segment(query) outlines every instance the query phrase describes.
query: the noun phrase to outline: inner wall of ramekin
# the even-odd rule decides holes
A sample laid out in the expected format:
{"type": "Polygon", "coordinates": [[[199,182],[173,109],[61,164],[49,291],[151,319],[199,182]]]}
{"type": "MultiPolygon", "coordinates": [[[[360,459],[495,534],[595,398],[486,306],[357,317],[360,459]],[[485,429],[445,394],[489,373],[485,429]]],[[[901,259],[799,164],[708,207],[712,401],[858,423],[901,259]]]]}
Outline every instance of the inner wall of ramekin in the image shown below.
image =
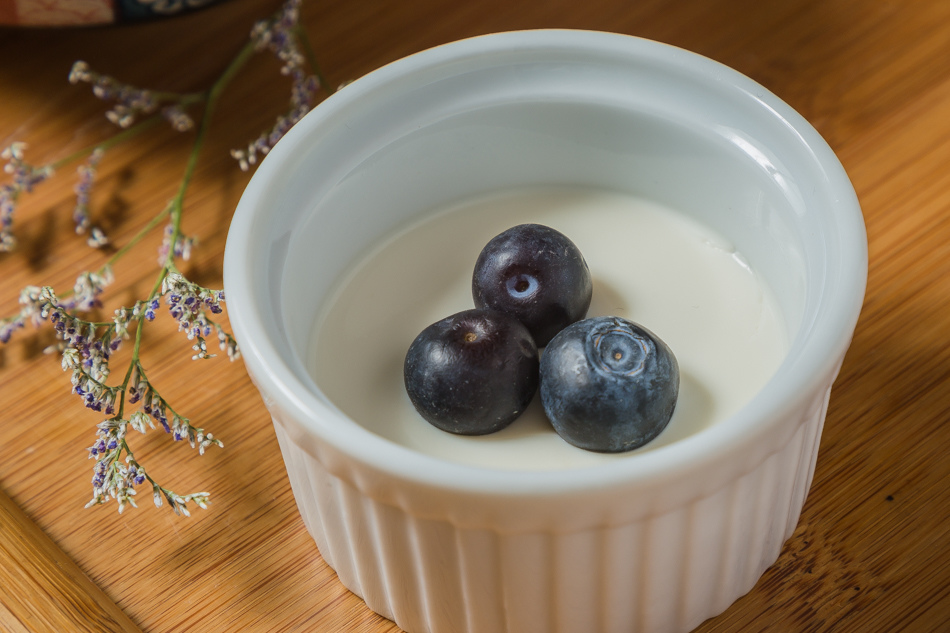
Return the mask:
{"type": "Polygon", "coordinates": [[[305,355],[315,318],[338,279],[372,247],[393,231],[460,200],[487,193],[545,185],[593,187],[643,197],[692,216],[730,240],[771,287],[777,297],[791,340],[818,304],[819,284],[806,282],[821,277],[826,264],[822,241],[821,190],[811,157],[792,132],[751,95],[719,84],[712,78],[650,72],[629,63],[591,59],[550,60],[484,60],[470,70],[404,79],[391,85],[374,86],[331,111],[318,123],[319,143],[299,144],[296,184],[305,201],[271,260],[283,257],[279,301],[293,372],[320,398],[329,403],[307,371],[305,355]]]}

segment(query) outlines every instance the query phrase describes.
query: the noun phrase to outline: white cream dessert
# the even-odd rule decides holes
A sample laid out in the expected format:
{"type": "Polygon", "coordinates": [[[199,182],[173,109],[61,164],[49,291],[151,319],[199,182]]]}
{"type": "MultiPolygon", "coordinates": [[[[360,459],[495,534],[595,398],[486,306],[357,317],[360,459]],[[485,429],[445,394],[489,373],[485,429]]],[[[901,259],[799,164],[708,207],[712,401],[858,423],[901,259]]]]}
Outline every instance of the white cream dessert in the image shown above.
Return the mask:
{"type": "Polygon", "coordinates": [[[788,343],[783,321],[771,291],[734,248],[710,229],[670,209],[631,196],[585,189],[546,189],[497,194],[461,203],[404,229],[373,249],[340,282],[315,323],[308,358],[313,379],[336,406],[367,429],[417,451],[453,461],[487,467],[536,470],[581,467],[634,456],[683,438],[728,417],[750,400],[776,370],[786,352],[788,343]],[[619,316],[641,324],[663,339],[676,355],[681,375],[679,398],[671,423],[655,440],[637,450],[619,454],[594,453],[571,446],[555,433],[536,398],[526,412],[507,428],[487,436],[458,436],[436,429],[416,413],[405,391],[402,367],[408,346],[424,327],[448,315],[474,307],[471,288],[473,264],[484,245],[499,232],[520,223],[541,223],[564,233],[581,249],[595,282],[589,316],[619,316]]]}

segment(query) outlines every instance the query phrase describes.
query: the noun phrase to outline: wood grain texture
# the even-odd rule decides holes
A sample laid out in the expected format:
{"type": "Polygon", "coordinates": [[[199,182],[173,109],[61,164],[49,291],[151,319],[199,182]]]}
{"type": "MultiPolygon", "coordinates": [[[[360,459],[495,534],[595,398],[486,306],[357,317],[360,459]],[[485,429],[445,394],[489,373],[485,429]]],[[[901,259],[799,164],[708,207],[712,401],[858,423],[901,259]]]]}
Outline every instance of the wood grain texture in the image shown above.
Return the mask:
{"type": "MultiPolygon", "coordinates": [[[[543,27],[598,29],[644,36],[707,55],[753,77],[797,109],[827,138],[851,177],[866,215],[871,261],[866,305],[831,400],[813,485],[797,531],[752,592],[697,630],[706,633],[777,631],[811,632],[950,631],[950,255],[950,3],[940,0],[903,3],[875,0],[641,0],[488,0],[463,4],[446,0],[307,0],[304,21],[332,84],[352,79],[412,52],[460,38],[496,31],[543,27]]],[[[241,366],[221,359],[192,364],[190,345],[164,317],[146,329],[144,362],[157,386],[188,416],[223,439],[227,448],[199,456],[159,432],[135,438],[137,453],[158,479],[182,493],[206,488],[213,494],[210,508],[185,520],[142,504],[118,517],[114,505],[85,510],[92,473],[85,454],[101,416],[81,408],[56,360],[42,355],[49,331],[24,331],[0,350],[0,483],[13,499],[143,631],[398,631],[394,624],[372,613],[343,587],[320,557],[297,513],[269,418],[241,366]]],[[[64,79],[75,58],[137,85],[186,91],[204,87],[241,45],[253,21],[277,5],[274,1],[233,0],[190,16],[132,27],[73,30],[0,30],[0,146],[22,139],[33,162],[53,161],[110,134],[100,102],[64,79]]],[[[284,108],[288,86],[270,59],[256,59],[224,95],[187,200],[186,232],[201,238],[188,274],[219,287],[224,240],[231,213],[247,180],[227,153],[257,135],[284,108]]],[[[25,199],[16,213],[22,251],[0,257],[0,315],[15,311],[18,290],[29,283],[70,287],[77,271],[99,267],[104,256],[84,246],[70,229],[74,176],[70,167],[25,199]]],[[[106,154],[93,197],[93,211],[119,245],[150,219],[174,192],[193,137],[157,130],[106,154]]],[[[106,305],[117,305],[147,292],[155,277],[156,236],[120,266],[106,305]]],[[[6,626],[15,592],[0,582],[0,626],[6,626]]]]}
{"type": "Polygon", "coordinates": [[[0,491],[0,588],[0,631],[69,631],[95,633],[139,633],[140,629],[76,566],[75,562],[44,534],[4,492],[0,491]]]}

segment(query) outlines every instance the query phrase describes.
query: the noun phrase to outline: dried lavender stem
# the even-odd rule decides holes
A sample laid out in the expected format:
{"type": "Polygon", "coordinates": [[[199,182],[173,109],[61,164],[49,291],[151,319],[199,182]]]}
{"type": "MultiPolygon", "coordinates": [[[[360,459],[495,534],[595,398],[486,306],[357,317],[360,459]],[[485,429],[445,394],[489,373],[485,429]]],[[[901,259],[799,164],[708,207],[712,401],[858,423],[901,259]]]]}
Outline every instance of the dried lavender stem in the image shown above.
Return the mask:
{"type": "Polygon", "coordinates": [[[154,115],[134,125],[95,145],[84,148],[50,164],[49,167],[56,170],[74,161],[89,155],[97,149],[105,150],[120,144],[137,136],[148,129],[150,129],[163,120],[162,115],[154,115]]]}
{"type": "Polygon", "coordinates": [[[256,51],[252,42],[248,42],[214,83],[208,92],[205,107],[202,118],[183,176],[179,189],[171,204],[170,214],[172,218],[173,232],[170,241],[171,246],[165,264],[154,287],[148,299],[155,297],[162,281],[171,268],[175,253],[174,246],[181,235],[180,226],[184,196],[196,168],[199,154],[211,120],[211,115],[223,90],[256,51]]]}
{"type": "Polygon", "coordinates": [[[120,248],[108,259],[106,263],[100,270],[110,267],[137,244],[142,239],[158,225],[169,213],[169,208],[167,205],[161,212],[154,217],[141,229],[124,245],[120,248]]]}
{"type": "Polygon", "coordinates": [[[317,78],[321,87],[322,87],[330,94],[334,93],[335,89],[328,83],[319,65],[316,60],[316,56],[308,37],[305,29],[298,23],[294,28],[294,32],[301,44],[305,58],[313,73],[317,78]]]}

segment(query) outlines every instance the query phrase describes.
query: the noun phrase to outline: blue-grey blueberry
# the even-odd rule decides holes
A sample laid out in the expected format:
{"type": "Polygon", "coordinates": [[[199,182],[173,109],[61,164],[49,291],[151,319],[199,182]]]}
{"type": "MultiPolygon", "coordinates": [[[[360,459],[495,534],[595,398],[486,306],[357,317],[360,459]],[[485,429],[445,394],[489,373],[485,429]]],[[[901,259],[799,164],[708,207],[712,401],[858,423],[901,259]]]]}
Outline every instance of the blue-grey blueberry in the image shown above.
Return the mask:
{"type": "Polygon", "coordinates": [[[596,317],[577,322],[565,328],[553,338],[544,350],[540,364],[540,396],[545,413],[560,436],[571,444],[587,450],[602,452],[621,452],[638,448],[656,437],[668,424],[676,405],[680,379],[677,360],[668,346],[648,329],[620,317],[596,317]]]}

